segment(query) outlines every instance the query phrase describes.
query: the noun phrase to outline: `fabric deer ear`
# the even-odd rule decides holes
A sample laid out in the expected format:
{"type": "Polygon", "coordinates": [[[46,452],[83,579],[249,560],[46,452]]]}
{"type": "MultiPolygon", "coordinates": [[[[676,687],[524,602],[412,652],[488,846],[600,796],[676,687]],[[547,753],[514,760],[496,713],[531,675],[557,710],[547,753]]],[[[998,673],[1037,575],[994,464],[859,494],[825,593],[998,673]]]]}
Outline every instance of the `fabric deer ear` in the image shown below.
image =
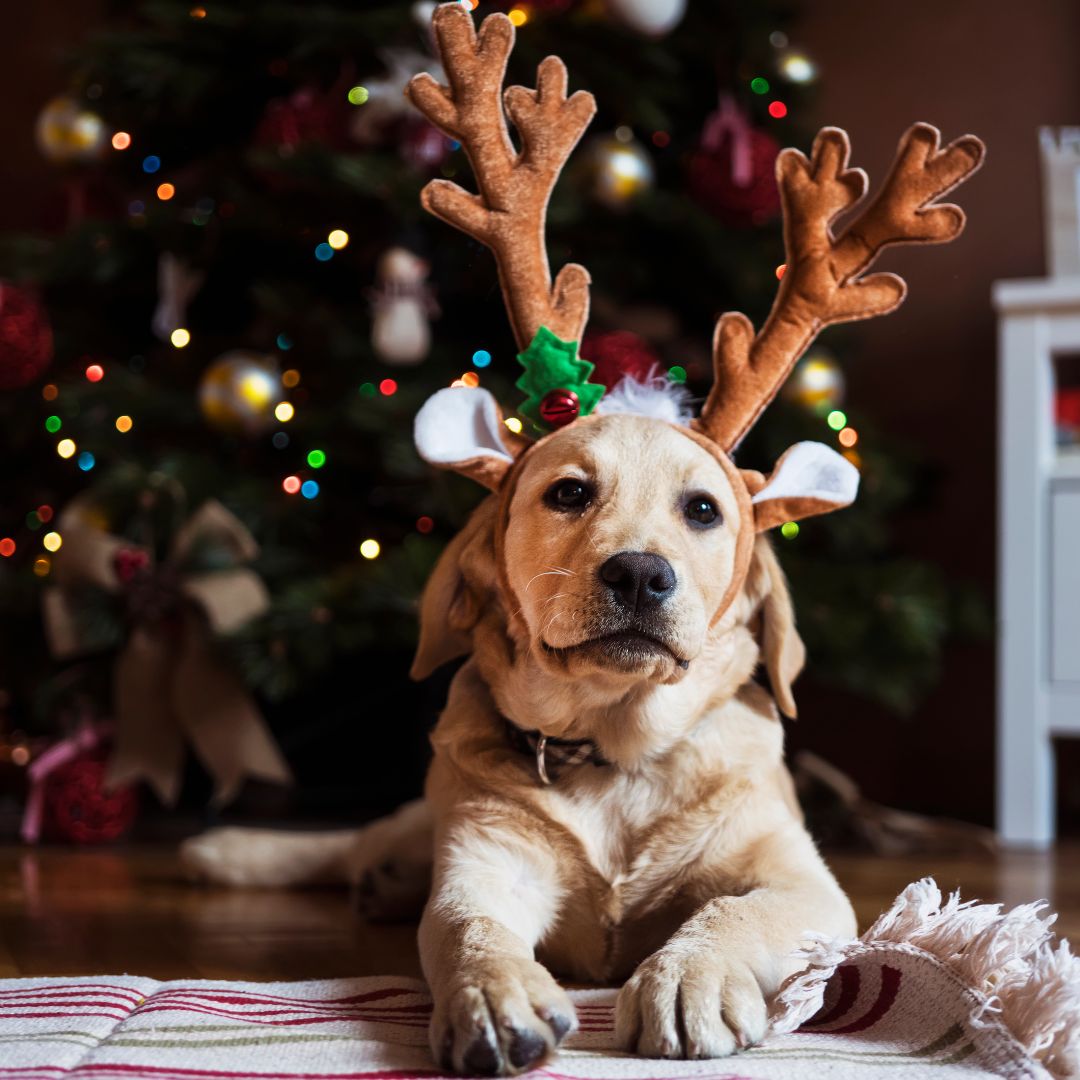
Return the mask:
{"type": "Polygon", "coordinates": [[[859,472],[849,461],[825,445],[814,442],[800,442],[791,447],[783,454],[762,487],[760,474],[743,473],[751,490],[756,532],[762,532],[788,521],[795,521],[845,507],[853,502],[858,490],[859,472]]]}
{"type": "Polygon", "coordinates": [[[762,536],[755,543],[754,558],[748,580],[749,592],[760,597],[759,619],[757,637],[762,661],[767,672],[777,706],[784,715],[794,718],[798,714],[791,686],[804,666],[806,655],[805,647],[796,629],[792,604],[784,574],[768,541],[762,536]]]}
{"type": "Polygon", "coordinates": [[[493,491],[497,490],[525,441],[514,437],[505,426],[500,408],[494,397],[484,389],[459,387],[442,389],[427,400],[415,418],[414,441],[420,456],[431,465],[459,472],[493,491]]]}
{"type": "Polygon", "coordinates": [[[495,585],[496,571],[494,555],[494,528],[497,512],[497,500],[488,496],[475,510],[467,523],[445,548],[427,582],[420,602],[420,633],[417,649],[410,672],[410,677],[419,682],[445,663],[472,652],[472,630],[480,616],[484,592],[495,585]]]}

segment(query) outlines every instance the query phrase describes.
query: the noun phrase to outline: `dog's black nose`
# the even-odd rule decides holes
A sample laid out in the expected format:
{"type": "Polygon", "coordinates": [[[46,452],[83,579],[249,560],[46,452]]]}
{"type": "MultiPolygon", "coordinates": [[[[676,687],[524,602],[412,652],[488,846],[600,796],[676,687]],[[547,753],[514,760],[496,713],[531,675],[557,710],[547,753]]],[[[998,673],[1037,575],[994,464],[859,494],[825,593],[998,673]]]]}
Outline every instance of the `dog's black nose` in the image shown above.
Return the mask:
{"type": "Polygon", "coordinates": [[[621,552],[611,557],[600,567],[599,574],[602,581],[610,588],[621,605],[634,613],[643,612],[660,605],[674,592],[677,582],[675,573],[668,561],[659,555],[643,552],[621,552]]]}

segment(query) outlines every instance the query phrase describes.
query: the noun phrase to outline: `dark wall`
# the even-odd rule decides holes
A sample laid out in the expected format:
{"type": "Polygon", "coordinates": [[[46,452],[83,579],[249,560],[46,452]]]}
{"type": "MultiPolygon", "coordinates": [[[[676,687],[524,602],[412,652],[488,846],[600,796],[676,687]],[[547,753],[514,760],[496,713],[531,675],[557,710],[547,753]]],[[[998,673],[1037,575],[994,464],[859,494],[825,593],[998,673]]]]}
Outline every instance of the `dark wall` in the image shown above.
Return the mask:
{"type": "MultiPolygon", "coordinates": [[[[907,549],[940,560],[952,573],[974,577],[992,594],[995,556],[995,340],[989,288],[995,279],[1039,275],[1043,272],[1036,126],[1080,122],[1080,68],[1074,55],[1080,36],[1080,7],[1070,0],[1040,0],[1022,5],[1002,0],[915,0],[888,6],[863,0],[808,0],[799,42],[817,59],[823,73],[815,120],[848,128],[856,162],[879,180],[901,132],[914,120],[929,120],[951,137],[971,130],[989,144],[988,164],[959,196],[969,215],[969,227],[960,242],[935,251],[896,250],[887,255],[887,266],[906,276],[910,299],[896,315],[858,327],[852,353],[850,409],[872,414],[888,431],[908,439],[945,468],[938,497],[926,511],[899,524],[907,549]]],[[[992,643],[952,648],[944,681],[911,721],[900,721],[846,697],[806,696],[793,744],[812,746],[857,777],[871,796],[898,805],[990,821],[993,800],[994,668],[992,643]]],[[[0,35],[5,107],[0,112],[0,140],[6,162],[0,176],[0,229],[58,220],[63,202],[62,178],[33,148],[33,120],[42,103],[63,87],[55,65],[64,47],[101,19],[103,0],[43,0],[22,7],[16,32],[0,35]]]]}
{"type": "MultiPolygon", "coordinates": [[[[1080,33],[1080,7],[1069,0],[1046,0],[1020,5],[994,0],[914,0],[891,6],[859,0],[823,0],[807,6],[800,43],[819,61],[823,74],[815,121],[845,127],[851,135],[854,161],[879,180],[901,132],[913,121],[926,120],[941,128],[946,138],[973,131],[989,146],[986,165],[957,195],[969,216],[963,238],[940,250],[893,249],[883,263],[905,276],[911,289],[904,307],[888,318],[859,325],[852,343],[849,400],[853,414],[864,408],[894,434],[905,437],[944,467],[943,484],[930,510],[901,524],[905,547],[940,561],[951,573],[974,577],[993,591],[996,553],[996,372],[995,319],[989,299],[993,280],[1043,275],[1041,203],[1036,128],[1080,122],[1080,68],[1074,56],[1080,33]]],[[[814,746],[858,777],[872,796],[894,803],[990,821],[993,806],[994,664],[993,645],[951,649],[944,682],[910,722],[900,722],[840,700],[812,701],[797,740],[814,746]]]]}

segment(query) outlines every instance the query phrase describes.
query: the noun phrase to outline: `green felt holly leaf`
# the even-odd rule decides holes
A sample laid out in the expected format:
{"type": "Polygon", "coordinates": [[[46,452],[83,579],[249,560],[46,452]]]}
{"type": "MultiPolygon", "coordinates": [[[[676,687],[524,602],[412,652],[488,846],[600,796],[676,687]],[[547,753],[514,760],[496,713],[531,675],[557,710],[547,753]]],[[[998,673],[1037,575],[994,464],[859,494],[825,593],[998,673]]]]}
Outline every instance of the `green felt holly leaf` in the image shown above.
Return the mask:
{"type": "Polygon", "coordinates": [[[591,414],[607,389],[603,385],[589,383],[588,379],[594,370],[594,364],[578,357],[578,342],[565,342],[545,327],[540,327],[527,349],[516,358],[526,370],[515,385],[528,396],[519,409],[538,429],[549,430],[540,413],[540,404],[545,395],[556,389],[572,390],[580,400],[580,416],[591,414]]]}

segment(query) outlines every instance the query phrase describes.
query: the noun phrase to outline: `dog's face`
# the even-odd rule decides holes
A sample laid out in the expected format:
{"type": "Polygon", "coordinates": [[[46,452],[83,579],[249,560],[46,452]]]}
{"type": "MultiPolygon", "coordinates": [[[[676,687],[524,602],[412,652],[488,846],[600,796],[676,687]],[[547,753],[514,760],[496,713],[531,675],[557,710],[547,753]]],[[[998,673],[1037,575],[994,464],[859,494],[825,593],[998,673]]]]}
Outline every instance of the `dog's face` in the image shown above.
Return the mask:
{"type": "Polygon", "coordinates": [[[598,669],[608,674],[666,682],[678,680],[703,648],[711,623],[730,597],[733,580],[744,568],[753,526],[747,536],[748,497],[733,468],[688,435],[657,419],[613,414],[574,425],[547,438],[528,455],[518,473],[506,515],[503,555],[511,603],[520,613],[534,657],[549,670],[579,676],[598,669]]]}
{"type": "Polygon", "coordinates": [[[779,524],[835,509],[853,499],[859,474],[848,462],[820,443],[798,443],[783,455],[769,475],[737,469],[723,448],[697,431],[650,416],[615,412],[587,417],[533,444],[507,433],[496,400],[484,390],[448,389],[437,392],[417,415],[415,442],[425,460],[474,479],[493,492],[444,552],[429,581],[421,606],[421,636],[412,672],[419,679],[447,661],[478,648],[489,671],[531,668],[549,678],[547,688],[585,685],[591,674],[609,701],[620,700],[638,683],[671,684],[696,671],[705,686],[714,672],[730,667],[730,630],[752,630],[782,709],[794,716],[790,686],[804,659],[782,573],[766,540],[754,537],[779,524]]]}

